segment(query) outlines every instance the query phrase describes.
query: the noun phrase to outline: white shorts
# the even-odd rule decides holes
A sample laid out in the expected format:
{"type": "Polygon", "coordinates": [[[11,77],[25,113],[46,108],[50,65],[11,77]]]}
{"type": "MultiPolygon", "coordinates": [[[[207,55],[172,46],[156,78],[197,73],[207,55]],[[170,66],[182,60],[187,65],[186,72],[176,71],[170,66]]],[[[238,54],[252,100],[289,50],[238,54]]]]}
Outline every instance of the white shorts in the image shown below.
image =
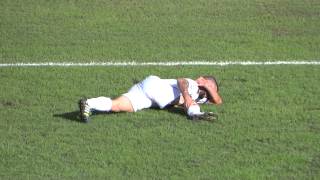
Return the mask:
{"type": "Polygon", "coordinates": [[[126,97],[131,101],[131,103],[135,112],[142,109],[153,107],[158,107],[163,108],[175,100],[175,92],[173,91],[173,87],[165,81],[156,76],[150,76],[146,78],[146,79],[139,83],[134,85],[128,92],[122,95],[126,97]]]}

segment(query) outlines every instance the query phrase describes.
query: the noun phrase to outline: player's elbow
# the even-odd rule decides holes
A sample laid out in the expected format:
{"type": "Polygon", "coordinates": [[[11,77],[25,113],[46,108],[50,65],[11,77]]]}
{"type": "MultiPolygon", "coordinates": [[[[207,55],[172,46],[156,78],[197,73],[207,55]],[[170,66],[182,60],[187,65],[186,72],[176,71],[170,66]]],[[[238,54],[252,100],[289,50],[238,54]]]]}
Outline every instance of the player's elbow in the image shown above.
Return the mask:
{"type": "Polygon", "coordinates": [[[213,103],[217,105],[221,105],[223,103],[222,98],[218,97],[219,98],[215,98],[213,101],[213,103]]]}
{"type": "Polygon", "coordinates": [[[217,105],[221,105],[223,103],[222,100],[223,99],[218,100],[216,103],[217,105]]]}

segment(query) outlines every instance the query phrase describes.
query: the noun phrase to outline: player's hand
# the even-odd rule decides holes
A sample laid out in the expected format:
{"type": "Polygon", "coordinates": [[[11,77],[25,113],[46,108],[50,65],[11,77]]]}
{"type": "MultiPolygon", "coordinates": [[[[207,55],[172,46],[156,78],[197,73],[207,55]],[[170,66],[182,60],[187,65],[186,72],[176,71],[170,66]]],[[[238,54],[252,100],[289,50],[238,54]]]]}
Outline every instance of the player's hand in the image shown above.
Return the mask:
{"type": "Polygon", "coordinates": [[[186,109],[187,111],[191,106],[196,105],[198,106],[198,104],[190,98],[191,99],[186,99],[184,105],[186,109]]]}

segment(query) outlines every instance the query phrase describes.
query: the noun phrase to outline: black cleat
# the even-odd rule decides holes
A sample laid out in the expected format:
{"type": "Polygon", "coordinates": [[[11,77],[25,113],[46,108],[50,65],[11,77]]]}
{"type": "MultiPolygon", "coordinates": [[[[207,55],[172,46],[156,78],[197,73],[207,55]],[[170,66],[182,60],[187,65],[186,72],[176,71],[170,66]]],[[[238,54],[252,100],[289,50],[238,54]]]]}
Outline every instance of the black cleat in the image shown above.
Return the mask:
{"type": "Polygon", "coordinates": [[[80,117],[81,121],[87,123],[89,122],[91,113],[91,110],[88,104],[87,103],[87,99],[82,99],[80,100],[79,101],[80,117]]]}
{"type": "Polygon", "coordinates": [[[188,117],[192,120],[197,121],[201,120],[204,121],[208,121],[212,122],[218,119],[218,115],[213,113],[214,112],[204,112],[203,114],[195,115],[188,117]]]}

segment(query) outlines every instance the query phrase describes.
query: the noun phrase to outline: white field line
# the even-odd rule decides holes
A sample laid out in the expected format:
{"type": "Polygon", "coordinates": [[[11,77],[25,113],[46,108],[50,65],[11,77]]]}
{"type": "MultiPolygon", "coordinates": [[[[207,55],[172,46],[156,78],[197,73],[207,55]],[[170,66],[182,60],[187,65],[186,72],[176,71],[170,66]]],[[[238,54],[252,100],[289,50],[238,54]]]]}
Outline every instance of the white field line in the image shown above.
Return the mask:
{"type": "Polygon", "coordinates": [[[187,62],[189,61],[163,62],[138,62],[134,61],[126,62],[93,62],[85,63],[61,62],[57,62],[23,63],[0,63],[0,67],[48,67],[52,66],[53,67],[57,67],[62,66],[60,67],[94,66],[175,66],[179,65],[192,66],[220,66],[241,65],[245,66],[254,65],[262,66],[267,65],[320,65],[320,60],[315,60],[317,61],[221,61],[217,62],[201,61],[193,61],[187,62]]]}

